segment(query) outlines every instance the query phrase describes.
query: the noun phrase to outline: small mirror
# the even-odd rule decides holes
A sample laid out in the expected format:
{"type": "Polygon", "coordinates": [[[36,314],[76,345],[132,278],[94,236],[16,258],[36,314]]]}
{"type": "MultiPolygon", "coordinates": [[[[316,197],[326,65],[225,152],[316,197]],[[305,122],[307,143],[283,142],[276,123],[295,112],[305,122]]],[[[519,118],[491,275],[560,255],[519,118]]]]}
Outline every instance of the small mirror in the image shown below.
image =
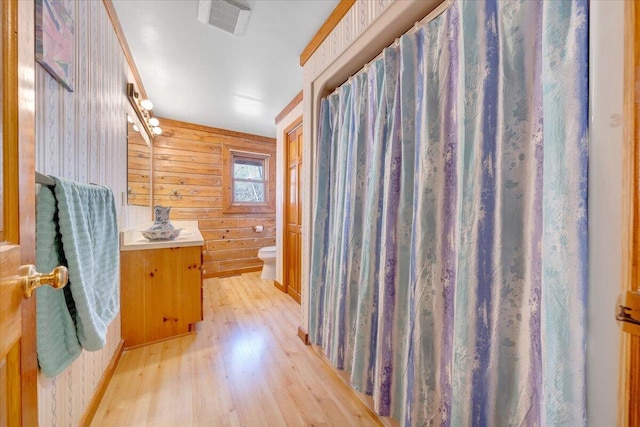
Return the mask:
{"type": "Polygon", "coordinates": [[[141,133],[134,128],[134,124],[127,120],[128,130],[128,205],[151,206],[151,151],[150,146],[141,133]]]}

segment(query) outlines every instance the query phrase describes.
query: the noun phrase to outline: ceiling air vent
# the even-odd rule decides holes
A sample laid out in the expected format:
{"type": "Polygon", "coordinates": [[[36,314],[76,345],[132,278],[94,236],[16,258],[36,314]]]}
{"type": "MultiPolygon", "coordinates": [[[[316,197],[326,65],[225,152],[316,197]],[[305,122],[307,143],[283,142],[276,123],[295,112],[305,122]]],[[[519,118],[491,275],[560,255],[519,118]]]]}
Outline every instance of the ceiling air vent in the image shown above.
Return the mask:
{"type": "Polygon", "coordinates": [[[242,36],[246,29],[249,19],[251,11],[249,7],[241,4],[232,0],[199,0],[198,15],[198,20],[204,23],[220,29],[237,36],[242,36]]]}

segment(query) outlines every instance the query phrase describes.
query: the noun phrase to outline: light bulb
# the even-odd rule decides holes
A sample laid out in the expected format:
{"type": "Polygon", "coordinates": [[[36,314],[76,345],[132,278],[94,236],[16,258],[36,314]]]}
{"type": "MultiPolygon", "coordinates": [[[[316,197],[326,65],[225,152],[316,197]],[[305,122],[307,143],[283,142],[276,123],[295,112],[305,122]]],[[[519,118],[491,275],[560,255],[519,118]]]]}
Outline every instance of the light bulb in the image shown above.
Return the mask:
{"type": "Polygon", "coordinates": [[[128,115],[127,114],[127,119],[128,123],[133,123],[133,119],[128,115]]]}
{"type": "Polygon", "coordinates": [[[153,109],[153,105],[151,101],[147,99],[143,100],[142,100],[140,104],[143,109],[147,110],[151,110],[153,109]]]}
{"type": "Polygon", "coordinates": [[[162,131],[163,130],[159,127],[153,127],[153,132],[157,135],[161,135],[162,131]]]}
{"type": "Polygon", "coordinates": [[[149,122],[152,126],[156,127],[159,126],[159,120],[157,118],[153,117],[152,116],[149,120],[149,122]]]}
{"type": "Polygon", "coordinates": [[[139,127],[138,129],[137,125],[134,124],[133,126],[133,130],[137,132],[139,132],[139,127]]]}

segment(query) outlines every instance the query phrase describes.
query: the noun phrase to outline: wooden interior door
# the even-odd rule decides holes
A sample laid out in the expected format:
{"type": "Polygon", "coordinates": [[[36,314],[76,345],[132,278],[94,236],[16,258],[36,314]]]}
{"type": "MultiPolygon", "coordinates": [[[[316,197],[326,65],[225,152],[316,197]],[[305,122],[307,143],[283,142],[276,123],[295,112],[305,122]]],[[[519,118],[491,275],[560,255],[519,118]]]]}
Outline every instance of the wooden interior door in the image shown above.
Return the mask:
{"type": "Polygon", "coordinates": [[[35,298],[24,299],[19,269],[21,265],[33,264],[35,260],[35,197],[34,150],[34,2],[29,0],[1,0],[0,5],[0,24],[2,59],[0,108],[2,120],[0,151],[2,159],[0,179],[0,292],[0,426],[38,426],[37,393],[37,364],[35,348],[35,298]]]}
{"type": "Polygon", "coordinates": [[[286,163],[285,204],[285,213],[284,218],[285,224],[284,247],[283,257],[284,261],[285,282],[284,286],[287,292],[299,303],[301,302],[301,274],[302,224],[301,185],[303,136],[302,117],[285,130],[286,163]]]}

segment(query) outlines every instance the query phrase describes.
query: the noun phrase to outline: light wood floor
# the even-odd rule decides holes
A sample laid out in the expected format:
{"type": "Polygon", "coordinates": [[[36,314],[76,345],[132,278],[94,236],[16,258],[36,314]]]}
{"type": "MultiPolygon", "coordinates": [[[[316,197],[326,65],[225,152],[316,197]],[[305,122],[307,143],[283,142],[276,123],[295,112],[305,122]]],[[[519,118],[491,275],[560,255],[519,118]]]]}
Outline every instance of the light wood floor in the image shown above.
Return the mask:
{"type": "Polygon", "coordinates": [[[278,291],[271,282],[259,280],[259,273],[250,273],[242,276],[206,280],[204,286],[204,321],[200,323],[195,334],[135,349],[124,353],[91,426],[375,426],[380,425],[366,407],[311,348],[304,345],[296,335],[300,308],[289,296],[278,291]]]}

